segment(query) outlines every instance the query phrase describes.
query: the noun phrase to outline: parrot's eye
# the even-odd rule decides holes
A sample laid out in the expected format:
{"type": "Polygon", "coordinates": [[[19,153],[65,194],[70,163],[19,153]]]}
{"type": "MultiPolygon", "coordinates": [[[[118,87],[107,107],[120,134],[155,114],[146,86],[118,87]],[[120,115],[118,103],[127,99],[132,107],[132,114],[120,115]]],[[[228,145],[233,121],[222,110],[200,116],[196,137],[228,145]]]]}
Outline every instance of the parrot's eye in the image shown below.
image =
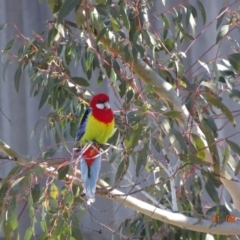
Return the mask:
{"type": "Polygon", "coordinates": [[[104,109],[105,107],[104,103],[97,103],[96,106],[98,109],[104,109]]]}

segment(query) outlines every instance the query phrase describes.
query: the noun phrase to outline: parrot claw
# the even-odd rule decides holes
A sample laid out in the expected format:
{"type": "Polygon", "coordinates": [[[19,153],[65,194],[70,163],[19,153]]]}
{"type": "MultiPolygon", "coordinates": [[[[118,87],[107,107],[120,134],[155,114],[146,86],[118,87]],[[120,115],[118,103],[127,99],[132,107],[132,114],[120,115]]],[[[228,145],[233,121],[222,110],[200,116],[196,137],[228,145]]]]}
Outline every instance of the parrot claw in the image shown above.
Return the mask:
{"type": "Polygon", "coordinates": [[[87,200],[87,205],[89,205],[89,206],[95,202],[95,199],[90,198],[88,199],[87,200]]]}

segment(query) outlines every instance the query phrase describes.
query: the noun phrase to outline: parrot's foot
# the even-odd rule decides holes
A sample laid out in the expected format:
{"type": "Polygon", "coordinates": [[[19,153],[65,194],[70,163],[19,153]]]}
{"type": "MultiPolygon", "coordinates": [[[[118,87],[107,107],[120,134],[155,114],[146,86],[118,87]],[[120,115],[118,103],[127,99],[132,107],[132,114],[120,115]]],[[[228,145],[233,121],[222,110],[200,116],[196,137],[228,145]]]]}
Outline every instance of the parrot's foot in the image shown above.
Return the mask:
{"type": "Polygon", "coordinates": [[[84,189],[82,193],[81,194],[81,198],[82,196],[85,200],[87,204],[88,206],[89,204],[89,206],[95,202],[95,197],[88,197],[86,194],[85,190],[84,189]]]}
{"type": "Polygon", "coordinates": [[[87,203],[86,201],[87,205],[89,205],[89,206],[95,202],[95,199],[89,198],[91,199],[87,199],[87,203]]]}

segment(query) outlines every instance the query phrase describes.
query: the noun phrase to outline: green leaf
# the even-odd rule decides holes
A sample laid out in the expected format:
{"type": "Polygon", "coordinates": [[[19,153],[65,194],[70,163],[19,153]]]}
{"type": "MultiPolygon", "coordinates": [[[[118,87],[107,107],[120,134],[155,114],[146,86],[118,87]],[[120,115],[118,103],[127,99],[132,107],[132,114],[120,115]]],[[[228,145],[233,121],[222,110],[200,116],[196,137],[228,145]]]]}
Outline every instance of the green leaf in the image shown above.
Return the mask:
{"type": "Polygon", "coordinates": [[[74,202],[74,197],[72,192],[70,190],[69,193],[68,191],[64,197],[64,205],[68,205],[71,206],[74,202]]]}
{"type": "Polygon", "coordinates": [[[81,232],[79,228],[73,227],[72,228],[72,235],[75,239],[79,240],[83,240],[83,237],[81,232]]]}
{"type": "Polygon", "coordinates": [[[163,115],[169,118],[177,119],[182,117],[181,116],[182,113],[178,111],[173,111],[175,110],[163,113],[163,115]]]}
{"type": "Polygon", "coordinates": [[[97,44],[104,35],[107,31],[108,29],[108,27],[104,27],[98,35],[96,41],[97,44]]]}
{"type": "Polygon", "coordinates": [[[233,152],[235,152],[240,158],[240,146],[236,143],[229,140],[226,140],[226,141],[229,145],[233,152]]]}
{"type": "Polygon", "coordinates": [[[33,235],[33,227],[32,226],[28,228],[27,229],[25,233],[24,238],[23,240],[30,240],[32,235],[33,235]]]}
{"type": "Polygon", "coordinates": [[[73,77],[70,79],[72,79],[74,83],[79,84],[77,85],[86,87],[90,85],[88,81],[85,79],[81,77],[73,77]]]}
{"type": "Polygon", "coordinates": [[[51,150],[50,148],[47,152],[43,152],[43,158],[46,159],[51,158],[53,155],[54,157],[54,155],[56,151],[56,150],[51,148],[51,150]]]}
{"type": "Polygon", "coordinates": [[[204,119],[203,119],[200,124],[202,130],[206,138],[208,145],[208,147],[210,151],[214,163],[214,173],[218,175],[220,174],[220,162],[218,152],[215,141],[213,133],[211,129],[208,125],[206,120],[204,119]]]}
{"type": "Polygon", "coordinates": [[[31,191],[33,203],[37,203],[39,200],[41,196],[40,185],[41,184],[35,184],[31,191]]]}
{"type": "Polygon", "coordinates": [[[115,177],[115,184],[118,183],[119,183],[119,181],[123,179],[124,175],[125,175],[129,165],[129,160],[127,156],[123,156],[118,167],[115,177]]]}
{"type": "Polygon", "coordinates": [[[218,29],[221,24],[222,21],[226,13],[226,11],[227,7],[224,7],[219,11],[218,16],[219,16],[223,11],[224,13],[219,17],[218,17],[217,22],[216,29],[218,29]]]}
{"type": "Polygon", "coordinates": [[[116,156],[121,156],[119,155],[123,152],[122,151],[117,149],[113,149],[112,153],[111,154],[111,158],[110,156],[109,162],[110,164],[114,162],[113,161],[118,157],[116,156]]]}
{"type": "Polygon", "coordinates": [[[36,86],[42,82],[43,82],[44,78],[43,79],[43,75],[40,75],[36,77],[31,85],[30,94],[30,96],[33,96],[33,91],[35,90],[36,86]]]}
{"type": "Polygon", "coordinates": [[[34,211],[33,202],[32,196],[33,195],[29,194],[28,199],[28,215],[31,220],[34,221],[35,215],[34,211]]]}
{"type": "MultiPolygon", "coordinates": [[[[219,199],[218,194],[216,190],[215,185],[211,178],[206,178],[208,179],[205,179],[205,190],[206,190],[208,194],[214,202],[214,203],[218,205],[219,203],[219,199]]],[[[205,176],[203,177],[205,178],[205,176]]]]}
{"type": "Polygon", "coordinates": [[[41,227],[43,231],[43,232],[47,233],[48,229],[47,230],[47,225],[45,220],[41,220],[40,223],[41,227]]]}
{"type": "Polygon", "coordinates": [[[49,194],[51,198],[56,199],[57,199],[57,198],[59,194],[59,190],[57,186],[53,183],[52,183],[49,190],[49,194]]]}
{"type": "Polygon", "coordinates": [[[59,236],[61,236],[61,233],[63,229],[64,225],[64,221],[62,217],[59,217],[57,220],[55,229],[54,230],[51,236],[52,239],[58,239],[59,236]]]}
{"type": "Polygon", "coordinates": [[[75,7],[80,1],[81,0],[68,0],[64,2],[60,8],[58,15],[58,22],[62,22],[63,18],[69,14],[75,7]]]}
{"type": "Polygon", "coordinates": [[[11,49],[14,44],[16,39],[13,39],[9,41],[6,46],[4,50],[4,53],[6,53],[11,49]]]}
{"type": "Polygon", "coordinates": [[[16,228],[17,230],[18,224],[17,211],[16,198],[13,198],[10,203],[8,207],[7,215],[6,217],[8,224],[8,225],[13,232],[16,228]]]}
{"type": "Polygon", "coordinates": [[[190,5],[187,6],[186,22],[186,26],[190,25],[189,24],[189,22],[191,26],[194,34],[195,34],[196,28],[196,23],[195,19],[197,18],[197,12],[194,6],[190,5]]]}
{"type": "Polygon", "coordinates": [[[5,79],[6,71],[10,62],[10,59],[8,59],[2,63],[2,77],[5,82],[5,79]]]}
{"type": "Polygon", "coordinates": [[[174,143],[176,138],[179,143],[182,151],[186,154],[188,150],[185,140],[182,135],[182,134],[178,132],[178,131],[173,128],[171,130],[170,128],[169,135],[170,142],[173,144],[174,143]],[[172,140],[173,134],[174,136],[175,138],[174,138],[172,140]]]}
{"type": "Polygon", "coordinates": [[[206,12],[204,7],[202,3],[200,2],[202,1],[197,0],[198,8],[200,11],[202,16],[203,22],[204,26],[206,22],[206,12]]]}
{"type": "Polygon", "coordinates": [[[202,81],[200,85],[204,86],[210,89],[212,92],[216,94],[219,90],[218,89],[215,83],[212,82],[202,81]]]}
{"type": "Polygon", "coordinates": [[[236,89],[232,89],[229,93],[229,97],[234,101],[235,101],[235,102],[240,104],[240,91],[236,89]]]}
{"type": "MultiPolygon", "coordinates": [[[[48,45],[50,45],[51,46],[53,42],[54,41],[56,36],[57,36],[58,32],[56,28],[54,27],[51,29],[50,30],[48,34],[48,45]]],[[[42,64],[44,63],[45,66],[45,61],[44,60],[46,59],[43,59],[42,64]]],[[[50,56],[45,56],[48,57],[50,56]]]]}
{"type": "Polygon", "coordinates": [[[191,134],[192,138],[193,137],[195,145],[198,151],[197,152],[197,157],[198,157],[204,160],[205,158],[205,150],[206,152],[205,146],[203,141],[199,136],[195,134],[191,134]]]}
{"type": "Polygon", "coordinates": [[[174,50],[175,46],[175,42],[171,39],[166,39],[164,42],[164,44],[168,51],[171,52],[174,50]]]}
{"type": "Polygon", "coordinates": [[[9,23],[5,23],[1,25],[0,26],[0,30],[1,30],[5,29],[8,24],[9,23]]]}
{"type": "Polygon", "coordinates": [[[47,100],[49,96],[48,92],[46,88],[44,88],[41,98],[39,104],[38,109],[39,109],[44,105],[47,100]]]}
{"type": "Polygon", "coordinates": [[[228,162],[230,157],[230,148],[228,144],[226,144],[226,145],[223,152],[223,160],[222,165],[221,172],[224,173],[228,162]]]}
{"type": "Polygon", "coordinates": [[[169,21],[168,21],[167,17],[163,14],[161,14],[161,16],[163,23],[164,30],[163,33],[163,38],[166,39],[168,32],[168,31],[170,27],[169,21]]]}
{"type": "Polygon", "coordinates": [[[229,25],[223,25],[220,30],[217,36],[216,40],[216,44],[218,44],[219,41],[225,36],[226,36],[227,32],[228,34],[229,29],[229,25]]]}
{"type": "Polygon", "coordinates": [[[211,166],[211,163],[207,162],[200,158],[194,155],[184,154],[178,154],[179,158],[183,161],[191,164],[196,164],[206,166],[211,166]]]}
{"type": "Polygon", "coordinates": [[[205,94],[207,101],[217,108],[219,108],[226,117],[233,125],[234,127],[236,124],[236,122],[231,112],[220,100],[220,99],[208,93],[205,93],[205,94]]]}
{"type": "Polygon", "coordinates": [[[228,57],[228,59],[233,68],[238,72],[240,72],[240,53],[232,53],[234,54],[230,54],[228,57]]]}
{"type": "Polygon", "coordinates": [[[125,2],[121,2],[120,7],[120,13],[122,16],[123,23],[127,30],[130,30],[130,25],[127,14],[127,7],[125,2]]]}
{"type": "Polygon", "coordinates": [[[84,9],[80,6],[79,5],[75,13],[75,21],[78,27],[79,27],[85,23],[85,14],[84,9]]]}
{"type": "Polygon", "coordinates": [[[136,165],[136,176],[139,176],[139,172],[140,172],[142,165],[143,167],[147,164],[148,156],[148,152],[149,142],[146,142],[144,145],[143,149],[140,151],[139,151],[137,160],[136,165]]]}
{"type": "Polygon", "coordinates": [[[58,169],[58,178],[59,180],[63,180],[66,176],[69,170],[69,165],[62,167],[58,169]]]}

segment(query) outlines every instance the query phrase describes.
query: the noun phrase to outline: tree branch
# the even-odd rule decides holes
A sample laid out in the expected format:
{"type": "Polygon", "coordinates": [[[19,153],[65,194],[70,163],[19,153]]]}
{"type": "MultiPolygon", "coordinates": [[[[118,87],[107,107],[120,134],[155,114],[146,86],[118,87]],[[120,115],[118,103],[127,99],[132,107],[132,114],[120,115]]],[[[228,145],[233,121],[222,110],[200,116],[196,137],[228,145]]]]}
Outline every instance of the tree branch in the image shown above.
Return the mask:
{"type": "MultiPolygon", "coordinates": [[[[205,161],[215,165],[216,166],[220,166],[222,162],[222,156],[223,155],[219,154],[219,159],[215,157],[214,162],[210,152],[208,144],[205,136],[203,132],[195,121],[189,113],[185,105],[182,105],[182,102],[172,87],[172,85],[167,82],[162,78],[149,66],[139,57],[134,59],[132,55],[132,50],[130,45],[129,50],[130,58],[128,55],[128,61],[123,50],[128,43],[121,41],[117,35],[110,31],[107,31],[99,41],[113,53],[125,62],[128,63],[131,68],[144,83],[153,85],[155,93],[164,101],[169,105],[175,110],[181,112],[182,119],[183,123],[180,123],[183,130],[191,129],[191,133],[199,136],[202,140],[204,144],[205,148],[205,161]]],[[[221,181],[231,195],[235,206],[240,212],[239,196],[240,192],[240,183],[229,181],[223,180],[223,178],[220,178],[221,181]]],[[[92,20],[92,24],[99,34],[104,27],[102,22],[100,20],[98,12],[94,8],[92,12],[93,16],[92,20]]],[[[231,171],[230,167],[228,165],[223,177],[228,178],[231,171]]],[[[190,138],[191,141],[194,140],[190,138]]]]}
{"type": "MultiPolygon", "coordinates": [[[[231,223],[213,224],[210,220],[202,219],[195,218],[186,216],[180,213],[174,213],[168,210],[161,209],[157,207],[131,196],[127,196],[122,192],[116,189],[109,192],[103,191],[103,194],[99,191],[96,193],[101,196],[115,201],[133,210],[137,211],[150,217],[178,227],[200,232],[204,232],[212,234],[232,235],[234,234],[238,235],[240,232],[239,224],[235,223],[231,223]]],[[[28,166],[30,161],[32,165],[37,163],[25,157],[24,157],[2,141],[0,139],[0,151],[12,158],[15,159],[16,163],[24,166],[28,166]]],[[[52,177],[57,178],[58,175],[56,170],[52,167],[44,167],[46,165],[42,164],[44,171],[49,174],[50,173],[52,177]]],[[[99,178],[98,185],[106,190],[111,188],[106,182],[99,178]]],[[[67,174],[67,179],[70,180],[74,178],[67,174]]],[[[81,171],[77,171],[79,175],[81,171]]],[[[80,180],[78,183],[80,184],[80,180]]]]}

